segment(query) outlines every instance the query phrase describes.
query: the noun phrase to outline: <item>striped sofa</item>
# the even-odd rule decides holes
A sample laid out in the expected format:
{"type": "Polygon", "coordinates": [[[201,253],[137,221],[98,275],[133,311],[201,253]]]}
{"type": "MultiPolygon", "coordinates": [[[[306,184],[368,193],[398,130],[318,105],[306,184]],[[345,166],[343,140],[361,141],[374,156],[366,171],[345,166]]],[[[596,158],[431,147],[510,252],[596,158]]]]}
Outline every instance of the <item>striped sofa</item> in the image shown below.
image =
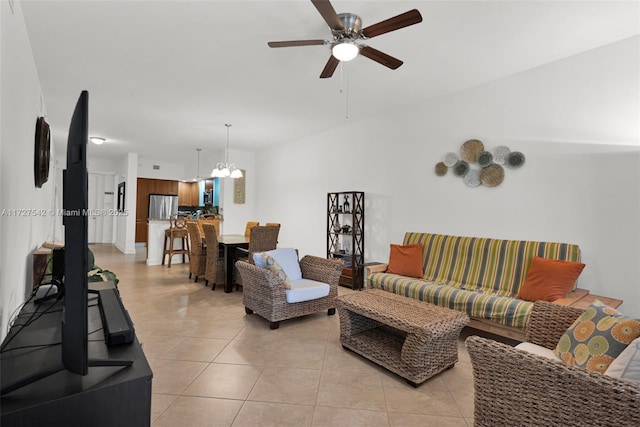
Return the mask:
{"type": "Polygon", "coordinates": [[[404,245],[418,243],[422,245],[424,278],[420,279],[386,273],[386,264],[370,268],[366,274],[366,285],[370,288],[377,288],[422,301],[465,312],[472,318],[470,326],[504,336],[520,340],[524,339],[524,331],[533,303],[515,298],[526,276],[530,264],[534,256],[574,262],[580,262],[580,248],[575,244],[509,240],[473,237],[464,237],[425,233],[407,232],[404,238],[404,245]]]}

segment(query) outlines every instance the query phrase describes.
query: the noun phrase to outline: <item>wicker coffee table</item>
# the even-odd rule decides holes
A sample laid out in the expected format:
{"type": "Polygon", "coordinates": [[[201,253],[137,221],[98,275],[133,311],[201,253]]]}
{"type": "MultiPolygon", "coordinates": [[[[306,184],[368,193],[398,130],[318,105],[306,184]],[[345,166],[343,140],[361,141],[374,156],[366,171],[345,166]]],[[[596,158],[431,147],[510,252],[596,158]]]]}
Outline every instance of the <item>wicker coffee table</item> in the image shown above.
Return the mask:
{"type": "Polygon", "coordinates": [[[458,338],[461,330],[469,321],[469,317],[464,313],[440,307],[377,289],[373,289],[340,296],[335,300],[340,317],[341,333],[340,337],[343,347],[353,351],[397,374],[404,378],[415,387],[440,372],[454,366],[458,359],[458,338]]]}

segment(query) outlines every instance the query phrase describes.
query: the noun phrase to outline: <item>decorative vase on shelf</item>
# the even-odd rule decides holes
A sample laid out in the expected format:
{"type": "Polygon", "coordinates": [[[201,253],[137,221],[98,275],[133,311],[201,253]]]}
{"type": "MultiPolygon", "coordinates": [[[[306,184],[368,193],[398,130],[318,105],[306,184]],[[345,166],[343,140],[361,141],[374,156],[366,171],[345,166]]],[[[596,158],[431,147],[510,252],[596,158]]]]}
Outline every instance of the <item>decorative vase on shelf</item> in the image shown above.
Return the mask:
{"type": "Polygon", "coordinates": [[[340,232],[341,228],[341,225],[337,221],[333,223],[332,227],[333,231],[337,233],[340,232]]]}
{"type": "Polygon", "coordinates": [[[348,196],[345,196],[345,200],[343,206],[345,214],[350,212],[350,206],[348,198],[348,196]]]}

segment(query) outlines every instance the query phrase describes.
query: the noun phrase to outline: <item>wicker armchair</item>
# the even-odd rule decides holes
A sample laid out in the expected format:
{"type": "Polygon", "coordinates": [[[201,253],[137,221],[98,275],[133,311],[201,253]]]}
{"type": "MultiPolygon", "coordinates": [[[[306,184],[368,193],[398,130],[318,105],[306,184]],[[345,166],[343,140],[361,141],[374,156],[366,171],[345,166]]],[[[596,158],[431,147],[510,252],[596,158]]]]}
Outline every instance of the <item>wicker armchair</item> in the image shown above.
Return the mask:
{"type": "Polygon", "coordinates": [[[187,228],[190,240],[189,269],[189,280],[194,274],[195,276],[194,282],[198,282],[198,277],[205,275],[206,267],[206,249],[203,245],[202,237],[198,226],[195,221],[187,221],[187,228]]]}
{"type": "Polygon", "coordinates": [[[205,286],[207,286],[210,280],[212,283],[212,290],[215,290],[216,284],[219,283],[224,283],[225,278],[224,267],[225,269],[224,258],[220,256],[219,244],[217,236],[217,230],[214,224],[208,224],[206,223],[202,225],[204,233],[206,245],[206,262],[204,278],[205,276],[205,286]]]}
{"type": "Polygon", "coordinates": [[[286,302],[286,290],[281,279],[274,273],[264,268],[259,267],[244,261],[237,261],[236,266],[241,275],[244,286],[243,291],[243,302],[247,314],[256,313],[271,322],[270,329],[277,329],[281,320],[302,316],[326,309],[329,315],[335,314],[335,301],[338,291],[338,283],[342,269],[342,265],[339,261],[307,255],[300,260],[300,266],[303,278],[325,283],[330,286],[329,295],[325,297],[303,302],[290,303],[286,302]]]}
{"type": "MultiPolygon", "coordinates": [[[[470,355],[473,368],[475,395],[474,426],[608,426],[615,427],[640,425],[640,385],[574,367],[569,367],[562,361],[549,359],[529,353],[495,341],[471,335],[465,342],[470,355]]],[[[526,330],[526,341],[551,349],[554,348],[562,335],[581,313],[578,309],[540,301],[535,303],[526,330]]]]}

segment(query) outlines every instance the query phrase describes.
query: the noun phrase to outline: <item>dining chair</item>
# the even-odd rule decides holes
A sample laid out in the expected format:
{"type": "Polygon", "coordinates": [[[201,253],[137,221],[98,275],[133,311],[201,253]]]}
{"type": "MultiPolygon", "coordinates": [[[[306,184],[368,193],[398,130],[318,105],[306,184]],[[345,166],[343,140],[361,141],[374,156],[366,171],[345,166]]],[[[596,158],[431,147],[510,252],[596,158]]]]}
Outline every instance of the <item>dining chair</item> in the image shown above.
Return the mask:
{"type": "MultiPolygon", "coordinates": [[[[278,241],[279,227],[267,226],[256,226],[250,229],[249,244],[247,249],[236,247],[234,265],[236,261],[243,260],[253,264],[253,253],[268,251],[276,248],[278,241]]],[[[240,285],[242,287],[242,279],[240,274],[236,274],[236,289],[238,290],[240,285]]]]}
{"type": "MultiPolygon", "coordinates": [[[[270,227],[277,227],[279,231],[281,224],[279,223],[269,222],[265,224],[265,226],[270,227]]],[[[276,243],[277,245],[277,242],[276,243]]]]}
{"type": "Polygon", "coordinates": [[[172,216],[170,219],[170,227],[165,230],[164,245],[163,247],[162,266],[165,262],[165,258],[168,254],[168,267],[170,269],[173,255],[182,254],[183,263],[186,263],[185,255],[190,255],[190,249],[188,239],[188,232],[186,227],[187,219],[183,217],[172,216]],[[181,248],[175,248],[175,239],[181,239],[181,248]],[[170,245],[167,247],[167,242],[170,245]]]}
{"type": "Polygon", "coordinates": [[[203,214],[198,218],[207,219],[219,219],[220,216],[217,214],[203,214]]]}
{"type": "Polygon", "coordinates": [[[204,247],[201,233],[196,221],[187,221],[187,228],[191,242],[190,249],[189,279],[191,279],[192,275],[196,275],[194,281],[197,282],[199,276],[204,276],[206,269],[206,257],[207,249],[204,247]]]}
{"type": "Polygon", "coordinates": [[[220,235],[220,219],[216,218],[202,218],[202,216],[198,219],[197,223],[200,228],[201,234],[204,235],[204,231],[203,226],[205,224],[211,224],[215,226],[217,236],[218,235],[220,235]]]}
{"type": "Polygon", "coordinates": [[[224,263],[224,258],[219,249],[218,234],[214,224],[204,223],[202,227],[204,231],[205,240],[207,248],[206,252],[205,283],[206,287],[211,280],[212,284],[212,290],[215,290],[216,284],[219,283],[224,283],[225,278],[224,263]]]}
{"type": "Polygon", "coordinates": [[[245,230],[245,237],[250,237],[250,230],[254,227],[259,226],[259,222],[256,222],[251,221],[247,222],[245,230]]]}

